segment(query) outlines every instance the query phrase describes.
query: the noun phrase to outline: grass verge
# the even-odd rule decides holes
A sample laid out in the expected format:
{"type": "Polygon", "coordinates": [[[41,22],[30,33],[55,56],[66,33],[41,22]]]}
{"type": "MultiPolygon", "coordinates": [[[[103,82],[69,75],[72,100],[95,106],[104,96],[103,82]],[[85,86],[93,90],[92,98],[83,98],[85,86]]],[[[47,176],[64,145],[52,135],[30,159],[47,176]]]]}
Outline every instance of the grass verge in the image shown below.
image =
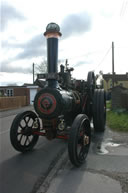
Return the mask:
{"type": "Polygon", "coordinates": [[[128,132],[128,112],[119,112],[113,111],[109,110],[111,111],[107,111],[107,125],[112,129],[116,131],[128,132]]]}

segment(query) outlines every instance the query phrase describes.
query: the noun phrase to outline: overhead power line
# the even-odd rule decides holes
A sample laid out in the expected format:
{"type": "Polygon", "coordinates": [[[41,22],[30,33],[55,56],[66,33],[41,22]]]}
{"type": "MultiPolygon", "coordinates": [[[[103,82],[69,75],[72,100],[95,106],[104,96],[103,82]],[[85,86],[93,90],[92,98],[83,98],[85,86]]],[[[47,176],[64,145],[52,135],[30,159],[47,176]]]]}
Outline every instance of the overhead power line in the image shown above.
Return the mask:
{"type": "Polygon", "coordinates": [[[120,13],[120,18],[122,15],[123,17],[126,12],[128,4],[128,0],[124,0],[122,4],[121,10],[120,13]]]}
{"type": "Polygon", "coordinates": [[[109,48],[104,56],[99,63],[94,70],[95,71],[103,62],[110,51],[111,49],[111,45],[110,48],[109,48]]]}
{"type": "MultiPolygon", "coordinates": [[[[88,56],[94,54],[98,52],[103,52],[104,49],[98,49],[100,50],[96,50],[86,53],[87,54],[78,55],[71,57],[61,58],[61,59],[59,60],[61,64],[62,61],[64,61],[68,58],[68,60],[70,60],[83,57],[88,56]]],[[[72,67],[74,66],[73,64],[72,67]]]]}

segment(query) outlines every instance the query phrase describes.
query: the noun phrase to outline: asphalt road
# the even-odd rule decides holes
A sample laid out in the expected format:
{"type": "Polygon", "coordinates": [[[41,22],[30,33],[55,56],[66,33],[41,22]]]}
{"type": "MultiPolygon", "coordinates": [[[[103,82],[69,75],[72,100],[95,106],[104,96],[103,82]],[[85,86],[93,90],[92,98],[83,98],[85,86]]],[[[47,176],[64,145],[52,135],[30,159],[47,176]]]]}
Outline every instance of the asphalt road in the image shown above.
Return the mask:
{"type": "Polygon", "coordinates": [[[40,137],[38,142],[33,151],[28,153],[23,154],[18,152],[11,146],[10,141],[9,133],[11,124],[16,114],[22,111],[32,109],[32,107],[26,107],[28,108],[23,108],[10,111],[0,112],[0,167],[0,192],[3,193],[26,193],[35,192],[54,166],[57,161],[62,153],[63,153],[66,147],[66,142],[62,140],[57,140],[49,141],[43,137],[40,137]]]}
{"type": "Polygon", "coordinates": [[[88,193],[128,193],[128,134],[124,133],[119,133],[113,132],[107,127],[105,133],[100,133],[102,134],[92,132],[92,141],[89,153],[85,164],[83,164],[80,168],[76,168],[72,166],[68,158],[67,150],[63,155],[61,159],[56,166],[56,168],[51,171],[49,175],[41,186],[37,193],[72,193],[70,192],[77,193],[83,193],[81,192],[88,193]]]}
{"type": "Polygon", "coordinates": [[[108,127],[104,133],[94,133],[93,128],[92,129],[92,141],[89,153],[87,159],[86,163],[79,168],[75,168],[70,162],[68,158],[67,147],[66,141],[61,140],[57,140],[49,141],[41,136],[39,140],[33,151],[25,154],[22,154],[14,150],[10,143],[9,134],[10,127],[13,120],[16,114],[24,110],[32,109],[32,107],[26,108],[10,111],[6,111],[0,114],[0,173],[0,192],[3,193],[60,193],[82,193],[80,192],[89,193],[111,193],[128,193],[128,134],[123,134],[112,132],[108,127]]]}

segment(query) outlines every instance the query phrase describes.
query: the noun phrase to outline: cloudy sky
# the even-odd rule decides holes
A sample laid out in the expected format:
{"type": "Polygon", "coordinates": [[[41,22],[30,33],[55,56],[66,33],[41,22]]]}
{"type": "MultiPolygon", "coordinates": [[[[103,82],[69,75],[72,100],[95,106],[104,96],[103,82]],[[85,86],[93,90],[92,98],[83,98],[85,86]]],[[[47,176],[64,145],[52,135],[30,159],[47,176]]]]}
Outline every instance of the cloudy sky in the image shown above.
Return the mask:
{"type": "Polygon", "coordinates": [[[32,75],[32,63],[38,64],[42,61],[46,59],[46,40],[43,34],[48,23],[54,22],[59,24],[62,33],[62,37],[59,41],[59,59],[63,64],[66,58],[68,59],[70,66],[75,68],[73,75],[76,78],[86,79],[88,71],[94,70],[96,74],[101,70],[105,73],[108,73],[112,71],[112,52],[111,47],[112,41],[114,41],[115,49],[115,69],[116,73],[124,73],[128,72],[128,0],[81,0],[77,1],[73,0],[51,0],[47,1],[41,0],[3,0],[1,3],[1,13],[0,36],[1,40],[0,55],[0,85],[16,84],[21,85],[24,83],[32,83],[33,80],[32,75]]]}

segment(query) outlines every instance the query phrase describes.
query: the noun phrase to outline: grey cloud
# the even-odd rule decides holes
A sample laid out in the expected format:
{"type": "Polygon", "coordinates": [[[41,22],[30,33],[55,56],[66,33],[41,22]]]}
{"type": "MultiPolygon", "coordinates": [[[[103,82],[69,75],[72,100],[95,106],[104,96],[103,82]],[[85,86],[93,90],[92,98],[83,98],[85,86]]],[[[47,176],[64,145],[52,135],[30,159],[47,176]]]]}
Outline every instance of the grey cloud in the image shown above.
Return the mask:
{"type": "MultiPolygon", "coordinates": [[[[10,41],[15,43],[11,43],[7,40],[2,40],[1,43],[2,48],[6,48],[4,49],[8,48],[6,49],[13,48],[18,48],[22,45],[21,44],[17,44],[15,39],[12,41],[10,41]]],[[[10,37],[9,41],[11,39],[10,37]]]]}
{"type": "Polygon", "coordinates": [[[77,14],[73,14],[69,15],[66,17],[65,18],[62,22],[61,27],[61,31],[63,35],[63,39],[64,39],[71,36],[72,35],[79,35],[88,31],[91,29],[91,19],[90,15],[86,12],[84,12],[77,14]]]}
{"type": "Polygon", "coordinates": [[[89,61],[83,60],[81,61],[80,61],[73,65],[72,67],[76,67],[88,64],[91,64],[91,61],[87,60],[89,61]]]}
{"type": "Polygon", "coordinates": [[[14,68],[8,64],[13,63],[13,61],[15,61],[27,59],[31,59],[35,57],[38,57],[43,56],[44,52],[45,54],[46,41],[44,37],[43,39],[43,34],[39,34],[29,40],[25,43],[15,43],[15,40],[14,43],[10,43],[7,41],[3,41],[2,43],[2,47],[5,49],[14,49],[21,48],[24,50],[18,54],[17,55],[17,56],[1,63],[1,71],[4,72],[18,72],[29,73],[31,71],[28,67],[27,69],[22,67],[16,67],[14,68]]]}
{"type": "Polygon", "coordinates": [[[1,7],[1,31],[4,31],[8,23],[9,22],[13,20],[20,20],[20,21],[25,19],[25,17],[13,7],[5,2],[3,1],[2,0],[1,7]]]}
{"type": "MultiPolygon", "coordinates": [[[[39,57],[44,55],[45,53],[46,55],[45,49],[46,51],[46,40],[43,36],[43,32],[42,34],[37,34],[36,36],[29,40],[24,43],[18,43],[14,40],[13,42],[15,43],[10,43],[7,41],[3,41],[2,43],[2,47],[5,49],[15,49],[19,48],[23,49],[16,57],[12,58],[11,59],[11,60],[5,61],[3,62],[6,64],[2,65],[2,71],[7,72],[5,71],[12,72],[10,71],[20,72],[24,72],[24,70],[25,69],[21,68],[10,69],[9,63],[15,61],[27,59],[31,59],[35,57],[39,57]]],[[[67,16],[63,21],[61,27],[61,31],[63,35],[64,38],[70,37],[72,35],[78,35],[82,33],[84,33],[90,30],[91,24],[91,18],[85,11],[84,13],[76,14],[72,14],[67,16]]],[[[3,18],[4,23],[7,23],[9,19],[9,17],[13,19],[15,18],[22,19],[24,18],[15,10],[15,9],[8,5],[9,6],[5,5],[3,10],[5,9],[5,16],[7,16],[7,17],[5,20],[5,22],[3,18]],[[8,10],[12,10],[9,12],[8,14],[8,10]]],[[[4,12],[2,13],[3,15],[4,13],[4,12]]]]}
{"type": "Polygon", "coordinates": [[[2,43],[2,47],[5,49],[15,49],[19,48],[23,49],[23,51],[17,55],[14,59],[14,60],[25,59],[29,59],[35,57],[42,56],[44,53],[46,45],[45,41],[46,41],[43,37],[43,35],[41,34],[39,34],[37,35],[31,39],[24,43],[16,43],[14,40],[14,43],[10,43],[7,41],[3,41],[2,43]]]}
{"type": "Polygon", "coordinates": [[[20,72],[25,74],[33,72],[32,71],[32,67],[30,68],[16,67],[14,67],[10,66],[8,61],[5,61],[1,63],[1,72],[7,72],[11,73],[14,72],[12,73],[16,72],[20,72]]]}
{"type": "Polygon", "coordinates": [[[6,40],[2,41],[2,47],[5,48],[23,48],[24,49],[32,47],[37,47],[35,48],[43,46],[45,42],[45,39],[44,39],[42,34],[37,34],[39,35],[36,35],[31,39],[26,42],[21,43],[17,43],[15,39],[13,37],[14,41],[13,42],[15,43],[11,43],[8,41],[4,41],[6,40]]]}
{"type": "Polygon", "coordinates": [[[15,46],[22,48],[23,48],[23,52],[19,53],[16,57],[16,59],[29,59],[35,57],[43,56],[45,49],[45,39],[44,39],[42,34],[40,34],[36,36],[24,44],[16,45],[15,46]]]}

